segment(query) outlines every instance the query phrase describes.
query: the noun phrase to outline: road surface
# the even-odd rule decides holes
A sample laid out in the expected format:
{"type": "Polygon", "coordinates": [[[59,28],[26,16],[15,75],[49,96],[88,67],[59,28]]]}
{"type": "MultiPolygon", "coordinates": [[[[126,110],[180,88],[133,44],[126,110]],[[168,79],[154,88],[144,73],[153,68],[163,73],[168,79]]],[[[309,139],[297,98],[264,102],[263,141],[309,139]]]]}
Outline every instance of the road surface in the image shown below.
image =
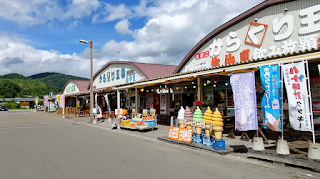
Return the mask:
{"type": "Polygon", "coordinates": [[[117,179],[126,178],[149,179],[159,179],[164,178],[173,179],[218,178],[216,179],[231,178],[261,179],[284,178],[307,178],[309,177],[320,178],[318,174],[313,172],[296,169],[286,169],[281,165],[271,168],[261,165],[254,164],[233,160],[232,157],[226,157],[162,142],[128,135],[129,132],[110,131],[88,125],[80,120],[83,118],[72,118],[79,121],[76,122],[62,118],[58,115],[41,112],[21,111],[9,111],[0,113],[0,178],[7,179],[98,179],[117,179]]]}

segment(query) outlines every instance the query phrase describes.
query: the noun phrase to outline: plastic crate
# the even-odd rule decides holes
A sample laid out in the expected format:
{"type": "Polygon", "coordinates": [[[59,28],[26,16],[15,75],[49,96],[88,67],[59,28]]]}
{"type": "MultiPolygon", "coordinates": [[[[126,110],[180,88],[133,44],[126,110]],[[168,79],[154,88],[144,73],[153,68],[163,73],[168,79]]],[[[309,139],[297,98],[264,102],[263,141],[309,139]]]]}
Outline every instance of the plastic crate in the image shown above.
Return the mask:
{"type": "Polygon", "coordinates": [[[210,137],[203,137],[203,145],[209,147],[213,146],[212,145],[212,143],[210,137]]]}
{"type": "Polygon", "coordinates": [[[215,140],[215,144],[214,142],[213,147],[215,150],[225,150],[225,141],[223,140],[215,140]]]}
{"type": "Polygon", "coordinates": [[[144,123],[148,125],[148,127],[154,127],[156,124],[155,120],[143,120],[144,123]]]}

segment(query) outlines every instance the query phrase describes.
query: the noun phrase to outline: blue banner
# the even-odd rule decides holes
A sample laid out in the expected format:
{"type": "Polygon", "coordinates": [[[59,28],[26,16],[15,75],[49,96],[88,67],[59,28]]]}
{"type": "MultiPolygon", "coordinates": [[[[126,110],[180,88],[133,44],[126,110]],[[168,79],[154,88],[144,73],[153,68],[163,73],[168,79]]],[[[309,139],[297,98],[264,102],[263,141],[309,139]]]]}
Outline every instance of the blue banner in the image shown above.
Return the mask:
{"type": "Polygon", "coordinates": [[[263,124],[265,129],[270,129],[274,131],[281,131],[281,93],[280,72],[280,66],[278,65],[274,65],[270,66],[264,66],[260,68],[260,74],[261,82],[265,92],[261,103],[261,106],[263,114],[263,124]]]}

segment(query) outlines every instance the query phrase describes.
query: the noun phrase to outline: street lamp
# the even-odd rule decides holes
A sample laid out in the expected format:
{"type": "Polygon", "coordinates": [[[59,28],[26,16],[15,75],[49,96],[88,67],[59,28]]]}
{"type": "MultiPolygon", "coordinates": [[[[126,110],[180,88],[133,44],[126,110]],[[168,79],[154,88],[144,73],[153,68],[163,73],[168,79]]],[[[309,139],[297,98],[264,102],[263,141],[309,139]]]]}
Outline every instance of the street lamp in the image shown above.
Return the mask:
{"type": "Polygon", "coordinates": [[[83,43],[90,44],[90,113],[91,123],[93,123],[93,78],[92,80],[93,76],[92,73],[93,69],[92,58],[92,51],[93,45],[91,40],[90,42],[83,40],[79,40],[80,43],[83,43]]]}

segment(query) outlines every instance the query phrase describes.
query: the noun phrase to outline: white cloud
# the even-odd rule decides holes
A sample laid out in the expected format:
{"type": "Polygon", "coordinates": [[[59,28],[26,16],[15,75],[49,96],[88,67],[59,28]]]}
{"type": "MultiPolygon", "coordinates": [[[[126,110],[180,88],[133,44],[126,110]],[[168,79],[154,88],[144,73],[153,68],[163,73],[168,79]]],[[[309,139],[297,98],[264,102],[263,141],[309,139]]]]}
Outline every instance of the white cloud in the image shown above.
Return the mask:
{"type": "MultiPolygon", "coordinates": [[[[12,0],[10,1],[0,2],[0,7],[5,10],[0,12],[0,17],[23,24],[33,24],[49,22],[53,19],[72,19],[72,24],[69,26],[82,24],[81,18],[86,17],[91,17],[92,22],[101,23],[111,21],[120,20],[114,27],[117,32],[121,34],[131,35],[133,40],[122,40],[118,41],[112,40],[107,41],[100,49],[94,49],[94,72],[110,61],[135,61],[149,63],[157,63],[178,65],[188,52],[205,36],[228,20],[262,2],[264,0],[246,0],[246,4],[238,0],[163,0],[159,1],[155,0],[141,0],[139,5],[128,7],[123,4],[117,5],[113,5],[95,0],[74,0],[65,8],[61,8],[53,1],[24,1],[12,0]],[[140,28],[134,29],[133,18],[141,18],[142,16],[146,23],[140,28]],[[48,9],[41,18],[44,11],[39,9],[40,5],[48,9]],[[34,10],[30,4],[34,5],[34,10]],[[25,9],[20,6],[26,6],[25,9]]],[[[0,57],[0,69],[5,69],[0,72],[2,74],[13,72],[20,73],[26,75],[30,75],[41,72],[51,71],[88,77],[89,75],[89,48],[85,49],[81,54],[61,54],[54,50],[39,50],[27,44],[25,39],[11,35],[0,33],[0,57]],[[5,62],[8,66],[3,66],[1,62],[5,62]],[[10,60],[14,63],[8,67],[10,60]]]]}
{"type": "Polygon", "coordinates": [[[69,29],[80,26],[81,24],[82,26],[82,22],[77,20],[75,21],[73,21],[68,27],[69,29]]]}
{"type": "Polygon", "coordinates": [[[62,14],[61,17],[62,20],[68,19],[70,18],[79,19],[83,17],[87,17],[91,15],[93,11],[94,11],[98,8],[100,4],[99,0],[73,0],[73,2],[66,7],[65,13],[62,14]]]}
{"type": "MultiPolygon", "coordinates": [[[[164,0],[160,1],[151,1],[155,4],[149,6],[150,1],[141,1],[140,5],[132,7],[128,7],[134,14],[127,14],[126,18],[145,16],[147,20],[143,28],[133,30],[132,37],[135,39],[131,41],[126,41],[116,42],[112,40],[106,43],[101,49],[99,53],[101,55],[111,56],[115,58],[121,58],[130,59],[130,61],[153,63],[173,64],[178,65],[185,56],[193,47],[197,43],[209,33],[227,21],[239,14],[251,8],[255,5],[263,1],[264,0],[249,0],[244,3],[242,1],[234,0],[227,1],[223,0],[164,0]]],[[[118,27],[115,27],[117,32],[121,33],[118,27]]]]}
{"type": "Polygon", "coordinates": [[[0,1],[0,18],[11,21],[16,22],[23,26],[30,26],[47,23],[52,24],[52,21],[62,21],[67,20],[72,18],[75,19],[80,19],[84,17],[88,17],[98,8],[100,4],[99,0],[80,0],[66,1],[70,4],[64,7],[58,4],[58,2],[54,0],[11,0],[9,1],[0,1]]]}
{"type": "Polygon", "coordinates": [[[129,29],[130,24],[131,25],[129,21],[126,19],[124,19],[120,21],[114,26],[117,32],[123,35],[130,34],[128,35],[133,34],[133,31],[129,29]]]}
{"type": "Polygon", "coordinates": [[[63,12],[62,8],[58,6],[57,2],[50,0],[40,0],[36,1],[30,0],[11,0],[9,1],[1,1],[0,4],[1,9],[0,12],[0,18],[2,18],[8,20],[13,21],[25,26],[31,26],[37,24],[41,24],[49,21],[59,17],[63,12]]]}
{"type": "MultiPolygon", "coordinates": [[[[28,76],[38,73],[45,72],[58,72],[66,74],[75,75],[90,78],[90,62],[89,57],[85,54],[61,54],[57,51],[53,50],[39,50],[27,44],[27,41],[21,38],[14,36],[9,35],[5,33],[0,32],[0,39],[2,43],[0,45],[0,76],[9,73],[18,73],[23,75],[28,76]]],[[[99,59],[93,58],[94,68],[94,72],[104,65],[101,64],[105,64],[110,60],[107,58],[103,58],[99,59]]],[[[89,51],[88,47],[85,51],[89,51]]]]}
{"type": "Polygon", "coordinates": [[[98,13],[100,14],[95,14],[92,18],[92,22],[97,23],[102,23],[116,20],[125,18],[126,17],[130,16],[131,12],[125,5],[126,4],[121,4],[117,6],[114,6],[110,4],[106,3],[104,3],[104,7],[101,12],[98,13]]]}

